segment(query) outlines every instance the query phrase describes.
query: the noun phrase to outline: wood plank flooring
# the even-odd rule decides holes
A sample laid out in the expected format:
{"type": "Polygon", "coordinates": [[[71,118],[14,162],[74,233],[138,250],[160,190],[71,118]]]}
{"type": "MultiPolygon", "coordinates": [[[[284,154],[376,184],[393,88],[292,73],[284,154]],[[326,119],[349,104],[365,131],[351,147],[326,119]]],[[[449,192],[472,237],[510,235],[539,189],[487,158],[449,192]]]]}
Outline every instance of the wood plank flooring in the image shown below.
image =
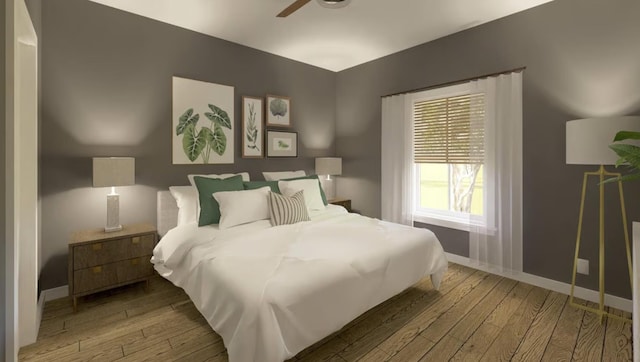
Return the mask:
{"type": "MultiPolygon", "coordinates": [[[[438,292],[433,289],[428,277],[404,292],[361,316],[339,331],[298,354],[291,361],[550,361],[632,361],[631,324],[607,318],[602,325],[596,315],[570,306],[567,296],[451,263],[438,292]]],[[[51,301],[46,304],[37,343],[20,349],[20,361],[228,361],[223,341],[208,325],[183,291],[157,276],[152,280],[148,294],[140,283],[80,299],[78,313],[73,313],[69,299],[51,301]]],[[[616,315],[630,317],[628,313],[611,309],[616,315]]]]}

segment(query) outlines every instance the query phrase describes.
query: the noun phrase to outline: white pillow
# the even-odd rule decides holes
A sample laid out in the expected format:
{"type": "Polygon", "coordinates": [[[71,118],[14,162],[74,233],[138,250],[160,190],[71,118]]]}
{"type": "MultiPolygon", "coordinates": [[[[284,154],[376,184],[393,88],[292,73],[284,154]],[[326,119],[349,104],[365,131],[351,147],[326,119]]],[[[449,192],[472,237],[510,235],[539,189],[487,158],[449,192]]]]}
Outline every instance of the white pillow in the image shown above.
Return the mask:
{"type": "Polygon", "coordinates": [[[198,176],[202,177],[218,179],[224,179],[239,175],[241,175],[244,182],[249,182],[250,180],[250,176],[248,172],[239,172],[241,173],[217,174],[190,174],[186,176],[188,177],[190,184],[194,187],[196,187],[194,179],[194,177],[198,176]]]}
{"type": "Polygon", "coordinates": [[[221,215],[219,225],[220,230],[225,229],[238,225],[265,219],[269,219],[268,194],[271,188],[267,186],[258,189],[239,191],[224,191],[212,193],[219,205],[221,215]]]}
{"type": "Polygon", "coordinates": [[[304,170],[300,170],[298,171],[294,171],[272,172],[263,172],[263,175],[266,181],[277,181],[279,180],[306,176],[306,174],[304,170]]]}
{"type": "Polygon", "coordinates": [[[322,200],[319,183],[317,179],[300,179],[302,180],[283,181],[279,181],[278,184],[280,190],[283,195],[291,197],[297,192],[301,190],[303,191],[306,206],[309,211],[316,210],[324,210],[325,206],[322,200]]]}
{"type": "Polygon", "coordinates": [[[198,194],[196,189],[192,186],[171,186],[169,189],[171,194],[175,199],[179,209],[177,227],[189,223],[196,222],[197,218],[196,212],[198,203],[198,194]]]}

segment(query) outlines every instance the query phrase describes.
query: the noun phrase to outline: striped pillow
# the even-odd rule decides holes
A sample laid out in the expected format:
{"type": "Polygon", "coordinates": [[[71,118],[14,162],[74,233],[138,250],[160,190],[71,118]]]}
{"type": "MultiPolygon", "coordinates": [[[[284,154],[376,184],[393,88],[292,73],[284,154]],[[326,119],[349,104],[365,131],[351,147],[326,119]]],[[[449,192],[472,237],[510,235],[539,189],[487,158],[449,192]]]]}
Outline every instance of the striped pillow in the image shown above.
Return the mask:
{"type": "Polygon", "coordinates": [[[271,222],[273,226],[292,224],[299,222],[310,220],[305,203],[303,191],[301,190],[290,197],[281,195],[273,192],[269,192],[269,209],[271,222]]]}

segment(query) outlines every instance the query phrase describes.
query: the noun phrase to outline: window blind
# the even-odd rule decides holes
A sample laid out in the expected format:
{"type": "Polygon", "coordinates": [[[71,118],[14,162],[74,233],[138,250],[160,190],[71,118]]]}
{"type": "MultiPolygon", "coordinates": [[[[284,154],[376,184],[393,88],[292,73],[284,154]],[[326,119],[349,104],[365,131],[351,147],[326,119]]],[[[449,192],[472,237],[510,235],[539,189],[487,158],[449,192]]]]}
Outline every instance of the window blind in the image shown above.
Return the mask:
{"type": "Polygon", "coordinates": [[[484,163],[484,94],[476,93],[444,98],[420,101],[414,102],[413,108],[414,130],[414,157],[415,163],[479,164],[484,163]]]}

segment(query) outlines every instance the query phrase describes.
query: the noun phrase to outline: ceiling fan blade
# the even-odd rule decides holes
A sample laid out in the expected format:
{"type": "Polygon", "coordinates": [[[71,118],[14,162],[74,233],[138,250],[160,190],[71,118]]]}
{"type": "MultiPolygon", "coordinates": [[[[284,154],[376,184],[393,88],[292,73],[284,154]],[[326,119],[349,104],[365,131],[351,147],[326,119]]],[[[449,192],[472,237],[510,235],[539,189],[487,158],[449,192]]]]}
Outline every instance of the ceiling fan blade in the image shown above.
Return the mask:
{"type": "Polygon", "coordinates": [[[312,0],[296,0],[296,1],[286,8],[281,12],[276,16],[278,17],[286,17],[288,16],[302,7],[311,1],[312,0]]]}

